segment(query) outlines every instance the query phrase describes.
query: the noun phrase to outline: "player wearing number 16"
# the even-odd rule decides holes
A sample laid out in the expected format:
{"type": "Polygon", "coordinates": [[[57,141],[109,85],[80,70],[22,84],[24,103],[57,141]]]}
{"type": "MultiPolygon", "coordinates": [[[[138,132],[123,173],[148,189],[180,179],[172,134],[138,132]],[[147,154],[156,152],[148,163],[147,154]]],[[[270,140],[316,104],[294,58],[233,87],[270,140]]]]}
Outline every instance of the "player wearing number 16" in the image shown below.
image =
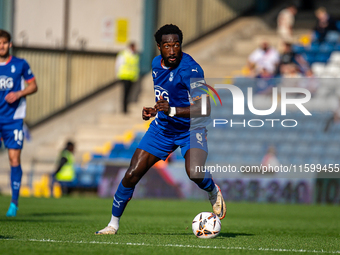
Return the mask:
{"type": "Polygon", "coordinates": [[[22,171],[20,163],[20,156],[23,145],[23,119],[25,118],[26,110],[26,96],[35,93],[37,90],[37,85],[33,74],[26,60],[14,57],[9,54],[9,50],[12,46],[11,35],[6,31],[0,29],[0,138],[2,138],[5,146],[8,150],[9,162],[11,169],[11,178],[12,199],[8,210],[6,216],[11,217],[15,217],[18,209],[18,203],[19,191],[21,183],[22,171]],[[27,85],[25,88],[25,82],[26,81],[27,85]]]}

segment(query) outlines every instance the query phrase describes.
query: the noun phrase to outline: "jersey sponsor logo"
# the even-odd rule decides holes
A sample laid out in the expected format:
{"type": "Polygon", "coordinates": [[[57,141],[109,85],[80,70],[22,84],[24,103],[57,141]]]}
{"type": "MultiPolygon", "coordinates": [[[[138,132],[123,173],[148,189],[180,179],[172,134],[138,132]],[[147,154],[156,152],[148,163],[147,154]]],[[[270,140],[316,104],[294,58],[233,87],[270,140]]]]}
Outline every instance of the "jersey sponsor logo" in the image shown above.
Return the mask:
{"type": "Polygon", "coordinates": [[[16,69],[14,65],[12,65],[11,68],[11,73],[15,73],[16,69]]]}
{"type": "Polygon", "coordinates": [[[166,99],[169,103],[169,92],[160,86],[156,85],[155,86],[155,91],[154,89],[155,93],[156,101],[160,100],[161,95],[165,101],[166,99]]]}
{"type": "Polygon", "coordinates": [[[151,72],[154,74],[154,78],[158,77],[157,76],[157,73],[159,73],[155,71],[151,72]]]}
{"type": "Polygon", "coordinates": [[[29,74],[27,75],[31,75],[32,73],[31,69],[28,69],[27,73],[29,74]]]}
{"type": "Polygon", "coordinates": [[[174,76],[173,72],[170,72],[170,74],[169,81],[172,82],[174,78],[174,76]]]}
{"type": "Polygon", "coordinates": [[[13,78],[11,77],[4,76],[0,76],[0,90],[8,90],[12,89],[14,84],[13,82],[13,78]]]}

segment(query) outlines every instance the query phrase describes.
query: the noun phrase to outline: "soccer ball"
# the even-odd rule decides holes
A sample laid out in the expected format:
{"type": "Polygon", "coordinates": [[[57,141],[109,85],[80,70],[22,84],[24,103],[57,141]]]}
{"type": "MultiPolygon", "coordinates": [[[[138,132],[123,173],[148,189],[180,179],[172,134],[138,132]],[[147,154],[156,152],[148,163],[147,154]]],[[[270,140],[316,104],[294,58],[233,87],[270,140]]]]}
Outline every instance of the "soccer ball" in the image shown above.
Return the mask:
{"type": "Polygon", "coordinates": [[[208,238],[213,238],[217,236],[220,232],[221,228],[221,224],[220,220],[214,213],[208,212],[201,212],[193,219],[192,226],[193,233],[194,233],[196,237],[201,238],[207,239],[208,238]]]}

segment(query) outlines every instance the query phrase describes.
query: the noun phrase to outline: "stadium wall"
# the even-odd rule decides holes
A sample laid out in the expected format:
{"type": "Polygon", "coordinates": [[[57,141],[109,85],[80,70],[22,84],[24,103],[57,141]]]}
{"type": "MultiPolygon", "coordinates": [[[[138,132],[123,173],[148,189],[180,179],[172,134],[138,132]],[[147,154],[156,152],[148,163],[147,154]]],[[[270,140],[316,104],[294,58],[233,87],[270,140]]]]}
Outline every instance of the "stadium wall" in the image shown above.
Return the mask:
{"type": "Polygon", "coordinates": [[[168,23],[173,23],[180,27],[184,35],[184,44],[186,44],[221,26],[255,6],[255,0],[246,0],[242,1],[232,0],[225,1],[217,0],[185,0],[187,1],[175,0],[169,1],[161,0],[157,3],[159,4],[158,13],[158,27],[168,23]]]}

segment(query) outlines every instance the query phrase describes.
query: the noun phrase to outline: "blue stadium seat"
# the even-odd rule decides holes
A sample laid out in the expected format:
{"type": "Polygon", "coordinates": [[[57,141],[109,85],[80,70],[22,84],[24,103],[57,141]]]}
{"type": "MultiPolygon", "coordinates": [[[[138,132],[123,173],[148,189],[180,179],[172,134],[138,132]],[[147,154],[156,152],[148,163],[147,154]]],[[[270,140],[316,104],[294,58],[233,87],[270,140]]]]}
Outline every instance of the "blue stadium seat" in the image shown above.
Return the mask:
{"type": "Polygon", "coordinates": [[[116,143],[111,151],[109,155],[109,158],[116,158],[120,157],[120,155],[123,151],[127,150],[125,148],[125,145],[122,143],[116,143]]]}
{"type": "Polygon", "coordinates": [[[319,48],[319,51],[325,53],[329,53],[333,51],[333,45],[331,43],[325,42],[321,44],[319,48]]]}
{"type": "Polygon", "coordinates": [[[299,138],[299,133],[294,130],[291,130],[291,132],[289,132],[285,135],[284,136],[283,138],[282,136],[283,139],[292,143],[296,142],[295,141],[299,140],[300,136],[299,138]]]}
{"type": "Polygon", "coordinates": [[[336,21],[336,26],[339,31],[340,31],[340,21],[338,21],[340,20],[336,21]]]}
{"type": "Polygon", "coordinates": [[[312,42],[310,46],[307,48],[305,49],[309,52],[319,52],[320,50],[319,48],[320,46],[318,42],[312,42]]]}
{"type": "Polygon", "coordinates": [[[337,31],[328,31],[325,38],[325,41],[331,43],[337,43],[339,41],[340,37],[340,33],[337,31]]]}
{"type": "Polygon", "coordinates": [[[316,155],[312,156],[308,155],[302,159],[305,164],[320,164],[322,160],[322,157],[320,155],[316,155]]]}
{"type": "MultiPolygon", "coordinates": [[[[301,134],[299,138],[302,141],[307,143],[311,143],[315,140],[315,136],[314,133],[310,132],[305,132],[301,134]]],[[[307,128],[306,131],[309,131],[307,128]]]]}
{"type": "Polygon", "coordinates": [[[295,148],[295,154],[300,156],[302,156],[300,157],[305,156],[310,154],[310,147],[307,143],[299,142],[299,143],[295,148]]]}
{"type": "Polygon", "coordinates": [[[133,140],[134,143],[139,143],[143,137],[145,133],[146,132],[137,132],[135,135],[134,139],[133,140]]]}
{"type": "Polygon", "coordinates": [[[305,52],[304,55],[304,57],[308,63],[312,64],[312,63],[316,62],[315,59],[315,52],[305,52]]]}
{"type": "Polygon", "coordinates": [[[294,146],[292,143],[284,143],[280,144],[277,148],[277,154],[283,156],[291,156],[293,154],[293,150],[294,146]]]}
{"type": "Polygon", "coordinates": [[[94,153],[92,153],[92,158],[95,159],[100,159],[106,157],[102,154],[94,153]]]}
{"type": "Polygon", "coordinates": [[[304,52],[305,52],[305,47],[301,45],[297,44],[294,44],[292,47],[293,52],[300,54],[304,52]]]}
{"type": "Polygon", "coordinates": [[[330,56],[330,53],[332,52],[323,52],[321,53],[322,52],[318,53],[315,57],[315,61],[318,62],[326,63],[328,60],[330,56]]]}
{"type": "Polygon", "coordinates": [[[321,144],[316,143],[312,146],[310,146],[310,155],[315,156],[320,156],[320,157],[324,155],[325,153],[325,147],[320,143],[321,144]]]}
{"type": "Polygon", "coordinates": [[[287,155],[279,155],[278,153],[277,157],[280,163],[284,165],[287,165],[291,163],[291,157],[287,155]]]}

